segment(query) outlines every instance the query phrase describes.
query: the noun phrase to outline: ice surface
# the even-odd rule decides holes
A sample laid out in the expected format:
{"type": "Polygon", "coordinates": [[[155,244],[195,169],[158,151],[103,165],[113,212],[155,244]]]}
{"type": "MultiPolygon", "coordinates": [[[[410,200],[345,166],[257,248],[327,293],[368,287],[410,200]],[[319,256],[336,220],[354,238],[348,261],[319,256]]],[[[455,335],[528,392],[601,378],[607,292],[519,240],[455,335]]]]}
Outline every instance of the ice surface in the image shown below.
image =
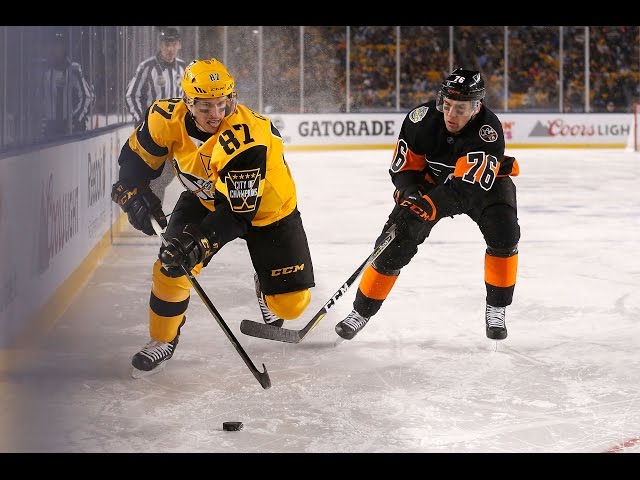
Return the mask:
{"type": "MultiPolygon", "coordinates": [[[[380,312],[355,339],[335,346],[334,325],[350,311],[356,283],[301,344],[287,344],[245,336],[238,330],[242,318],[260,319],[247,247],[241,239],[225,246],[198,279],[254,363],[267,366],[273,387],[263,390],[194,291],[177,353],[160,374],[135,380],[130,377],[130,357],[148,341],[147,315],[151,270],[159,240],[131,231],[114,246],[69,309],[2,385],[4,435],[0,440],[0,451],[45,452],[500,452],[640,452],[640,194],[640,156],[619,150],[507,150],[518,158],[522,174],[516,178],[521,229],[518,280],[513,303],[507,310],[508,338],[498,344],[485,338],[483,264],[485,245],[477,227],[465,216],[442,220],[402,274],[380,312]],[[243,421],[243,431],[223,432],[223,421],[243,421]]],[[[284,326],[300,329],[368,255],[392,205],[392,187],[387,172],[391,151],[364,151],[288,152],[287,158],[297,182],[300,208],[310,243],[317,283],[309,308],[302,318],[284,326]]],[[[165,207],[177,198],[180,186],[173,182],[165,207]]]]}

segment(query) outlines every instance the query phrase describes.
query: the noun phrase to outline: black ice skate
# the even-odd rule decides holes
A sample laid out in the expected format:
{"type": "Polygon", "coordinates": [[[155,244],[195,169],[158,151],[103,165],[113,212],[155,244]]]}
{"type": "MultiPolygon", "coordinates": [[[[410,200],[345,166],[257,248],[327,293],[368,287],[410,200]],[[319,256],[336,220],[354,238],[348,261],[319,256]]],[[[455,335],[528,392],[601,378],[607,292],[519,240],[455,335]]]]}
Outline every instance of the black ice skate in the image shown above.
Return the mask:
{"type": "Polygon", "coordinates": [[[358,332],[366,325],[369,320],[369,318],[361,316],[356,310],[352,310],[352,312],[343,320],[336,324],[335,329],[336,333],[341,337],[348,340],[353,339],[358,332]]]}
{"type": "Polygon", "coordinates": [[[132,357],[132,364],[133,368],[132,373],[132,378],[138,378],[157,373],[163,369],[166,361],[172,358],[179,340],[180,333],[180,329],[185,322],[186,316],[181,323],[176,336],[171,342],[166,342],[151,340],[137,353],[132,357]]]}
{"type": "Polygon", "coordinates": [[[261,289],[257,273],[254,273],[254,277],[255,289],[258,302],[263,319],[266,324],[273,325],[277,327],[282,327],[284,320],[280,318],[271,312],[266,305],[261,289]]]}
{"type": "Polygon", "coordinates": [[[495,307],[487,304],[485,313],[486,327],[486,334],[487,338],[495,340],[501,340],[507,338],[507,331],[505,323],[505,319],[506,307],[495,307]]]}

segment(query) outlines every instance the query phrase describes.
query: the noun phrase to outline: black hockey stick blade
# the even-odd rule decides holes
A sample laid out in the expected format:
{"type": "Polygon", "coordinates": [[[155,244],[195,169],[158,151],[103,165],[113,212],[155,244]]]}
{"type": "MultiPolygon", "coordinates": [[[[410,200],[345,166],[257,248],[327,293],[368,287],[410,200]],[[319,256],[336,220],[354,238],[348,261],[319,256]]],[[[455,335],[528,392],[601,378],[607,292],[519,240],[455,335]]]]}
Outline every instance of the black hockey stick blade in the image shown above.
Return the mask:
{"type": "MultiPolygon", "coordinates": [[[[252,373],[264,390],[271,387],[271,381],[264,363],[262,364],[263,372],[259,371],[250,358],[213,304],[204,291],[197,280],[185,266],[181,264],[181,268],[191,284],[207,307],[214,318],[252,373]]],[[[151,216],[151,222],[154,230],[164,245],[168,244],[164,237],[162,229],[156,220],[151,216]]]]}
{"type": "Polygon", "coordinates": [[[300,331],[287,329],[246,319],[243,319],[240,325],[240,331],[245,334],[250,336],[274,340],[287,343],[299,343],[301,340],[300,331]]]}
{"type": "Polygon", "coordinates": [[[260,338],[288,343],[300,343],[321,320],[350,287],[370,263],[374,261],[396,237],[396,225],[392,224],[387,231],[384,239],[369,256],[334,294],[302,329],[296,330],[288,329],[246,319],[242,320],[240,327],[240,331],[247,335],[260,338]]]}

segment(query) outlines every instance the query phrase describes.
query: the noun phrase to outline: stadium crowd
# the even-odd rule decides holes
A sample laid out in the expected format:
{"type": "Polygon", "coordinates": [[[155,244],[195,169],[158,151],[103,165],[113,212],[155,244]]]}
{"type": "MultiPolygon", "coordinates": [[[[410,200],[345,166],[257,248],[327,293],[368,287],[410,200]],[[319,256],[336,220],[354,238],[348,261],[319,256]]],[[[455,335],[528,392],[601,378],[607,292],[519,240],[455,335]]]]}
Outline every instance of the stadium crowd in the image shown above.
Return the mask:
{"type": "MultiPolygon", "coordinates": [[[[180,26],[182,38],[181,57],[187,62],[195,58],[219,58],[235,74],[239,96],[248,107],[267,113],[405,112],[417,104],[431,99],[443,77],[456,66],[481,70],[487,84],[487,105],[497,112],[630,112],[634,102],[640,100],[640,26],[280,26],[180,26]]],[[[1,56],[0,94],[5,107],[1,115],[0,151],[35,142],[41,137],[40,122],[31,120],[37,116],[41,102],[36,95],[28,96],[18,94],[25,82],[37,85],[41,76],[47,41],[54,30],[64,31],[70,60],[79,67],[95,97],[87,121],[87,130],[133,121],[124,101],[126,81],[132,77],[138,63],[154,53],[157,30],[165,27],[143,26],[0,26],[0,34],[14,47],[1,56]]],[[[68,131],[60,133],[74,135],[70,121],[68,131]]]]}

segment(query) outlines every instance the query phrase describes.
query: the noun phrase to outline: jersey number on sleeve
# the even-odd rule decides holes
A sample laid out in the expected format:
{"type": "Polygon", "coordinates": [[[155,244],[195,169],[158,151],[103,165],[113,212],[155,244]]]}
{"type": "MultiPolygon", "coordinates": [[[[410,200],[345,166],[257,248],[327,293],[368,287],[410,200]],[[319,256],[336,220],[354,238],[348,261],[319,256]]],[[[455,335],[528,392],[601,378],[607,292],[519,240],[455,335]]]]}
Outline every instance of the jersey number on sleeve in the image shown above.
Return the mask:
{"type": "Polygon", "coordinates": [[[399,139],[395,151],[395,155],[390,167],[390,170],[394,173],[400,172],[406,163],[406,156],[408,151],[408,147],[406,143],[403,139],[399,139]]]}
{"type": "Polygon", "coordinates": [[[175,104],[182,102],[182,99],[174,98],[176,99],[167,99],[163,101],[168,103],[167,110],[160,107],[158,101],[154,105],[152,111],[158,113],[167,119],[171,119],[173,112],[175,108],[175,104]]]}

